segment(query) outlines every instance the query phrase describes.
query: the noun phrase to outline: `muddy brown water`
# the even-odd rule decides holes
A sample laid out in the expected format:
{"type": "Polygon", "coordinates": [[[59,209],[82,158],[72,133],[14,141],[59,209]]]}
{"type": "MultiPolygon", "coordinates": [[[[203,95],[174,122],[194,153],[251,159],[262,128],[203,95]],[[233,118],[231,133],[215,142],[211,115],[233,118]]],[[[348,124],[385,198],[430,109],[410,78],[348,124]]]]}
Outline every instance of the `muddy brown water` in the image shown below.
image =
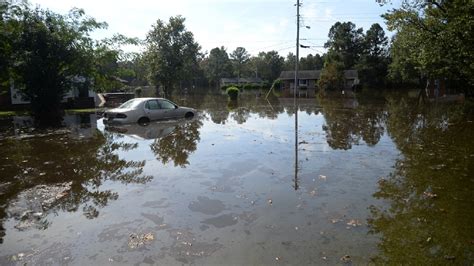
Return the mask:
{"type": "Polygon", "coordinates": [[[69,264],[73,265],[136,264],[260,265],[265,264],[301,265],[312,264],[472,264],[474,260],[474,151],[472,109],[468,103],[432,103],[421,108],[408,98],[387,96],[376,99],[357,98],[299,99],[297,131],[295,136],[295,109],[293,99],[264,99],[246,96],[231,104],[222,96],[203,95],[173,99],[181,104],[199,109],[201,114],[191,120],[154,122],[147,126],[131,125],[106,128],[97,114],[69,115],[64,118],[65,127],[58,130],[39,131],[33,128],[30,117],[3,118],[0,124],[0,264],[69,264]]]}

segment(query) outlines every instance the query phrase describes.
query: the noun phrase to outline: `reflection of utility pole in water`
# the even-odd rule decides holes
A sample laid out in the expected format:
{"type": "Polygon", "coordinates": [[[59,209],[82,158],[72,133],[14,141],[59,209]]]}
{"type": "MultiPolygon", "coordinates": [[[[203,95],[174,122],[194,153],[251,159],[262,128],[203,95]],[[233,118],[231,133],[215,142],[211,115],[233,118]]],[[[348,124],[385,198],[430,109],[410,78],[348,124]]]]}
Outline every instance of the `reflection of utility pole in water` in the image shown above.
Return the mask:
{"type": "Polygon", "coordinates": [[[298,78],[299,62],[299,39],[300,17],[299,11],[300,5],[300,1],[298,0],[297,1],[296,5],[297,9],[297,25],[296,48],[296,52],[295,69],[294,92],[294,99],[295,121],[295,163],[294,167],[295,172],[294,181],[294,186],[295,190],[298,190],[299,186],[298,185],[298,111],[299,107],[298,105],[298,101],[296,97],[296,92],[298,89],[299,82],[298,78]]]}
{"type": "Polygon", "coordinates": [[[299,187],[298,182],[298,107],[299,109],[298,104],[296,104],[295,109],[295,167],[294,172],[295,170],[294,182],[294,186],[295,190],[298,190],[299,187]]]}

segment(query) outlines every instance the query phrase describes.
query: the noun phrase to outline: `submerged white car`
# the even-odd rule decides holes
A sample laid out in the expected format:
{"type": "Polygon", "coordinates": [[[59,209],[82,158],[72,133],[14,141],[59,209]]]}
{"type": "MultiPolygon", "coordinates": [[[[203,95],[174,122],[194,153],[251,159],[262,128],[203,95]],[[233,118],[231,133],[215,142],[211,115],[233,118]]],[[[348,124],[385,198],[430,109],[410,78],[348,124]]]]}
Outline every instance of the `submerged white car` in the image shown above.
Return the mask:
{"type": "Polygon", "coordinates": [[[191,118],[195,116],[196,110],[192,108],[185,107],[181,107],[169,100],[162,98],[134,98],[124,103],[118,107],[107,111],[104,114],[104,123],[109,124],[118,124],[135,123],[144,124],[154,120],[158,120],[182,118],[191,118]]]}

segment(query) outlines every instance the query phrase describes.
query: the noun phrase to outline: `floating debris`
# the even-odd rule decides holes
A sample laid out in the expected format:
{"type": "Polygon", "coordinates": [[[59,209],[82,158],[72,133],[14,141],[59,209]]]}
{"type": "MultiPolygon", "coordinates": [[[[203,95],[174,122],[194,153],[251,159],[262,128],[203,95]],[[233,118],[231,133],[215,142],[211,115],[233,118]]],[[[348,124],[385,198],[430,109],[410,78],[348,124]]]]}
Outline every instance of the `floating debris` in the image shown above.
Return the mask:
{"type": "Polygon", "coordinates": [[[68,195],[71,189],[72,182],[67,182],[67,183],[44,185],[38,185],[32,188],[25,190],[18,195],[16,199],[12,201],[7,211],[9,215],[19,221],[14,227],[20,230],[25,230],[34,227],[40,229],[47,228],[48,222],[43,219],[47,214],[48,211],[58,204],[61,199],[68,195]]]}
{"type": "Polygon", "coordinates": [[[347,263],[351,262],[351,257],[349,255],[345,255],[339,259],[341,260],[341,261],[345,263],[347,263]]]}
{"type": "Polygon", "coordinates": [[[154,240],[154,236],[152,233],[148,233],[146,234],[139,234],[141,235],[132,234],[129,236],[128,247],[132,249],[138,248],[154,240]]]}
{"type": "Polygon", "coordinates": [[[437,194],[430,192],[425,191],[425,192],[422,194],[428,198],[437,198],[438,196],[437,194]]]}
{"type": "Polygon", "coordinates": [[[363,225],[362,224],[359,220],[353,219],[351,219],[347,224],[347,225],[355,227],[363,225]]]}
{"type": "Polygon", "coordinates": [[[319,179],[325,180],[328,178],[324,175],[319,175],[319,179]]]}

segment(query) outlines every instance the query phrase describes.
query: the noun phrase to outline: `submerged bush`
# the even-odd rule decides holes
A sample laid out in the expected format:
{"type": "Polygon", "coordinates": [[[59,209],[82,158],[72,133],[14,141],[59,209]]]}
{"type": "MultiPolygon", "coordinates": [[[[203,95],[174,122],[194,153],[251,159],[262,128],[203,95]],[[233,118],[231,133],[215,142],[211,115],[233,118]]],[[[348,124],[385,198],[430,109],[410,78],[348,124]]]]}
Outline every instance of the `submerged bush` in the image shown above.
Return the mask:
{"type": "Polygon", "coordinates": [[[239,93],[239,89],[236,87],[233,86],[228,88],[227,87],[226,92],[227,94],[231,100],[237,100],[239,93]]]}

